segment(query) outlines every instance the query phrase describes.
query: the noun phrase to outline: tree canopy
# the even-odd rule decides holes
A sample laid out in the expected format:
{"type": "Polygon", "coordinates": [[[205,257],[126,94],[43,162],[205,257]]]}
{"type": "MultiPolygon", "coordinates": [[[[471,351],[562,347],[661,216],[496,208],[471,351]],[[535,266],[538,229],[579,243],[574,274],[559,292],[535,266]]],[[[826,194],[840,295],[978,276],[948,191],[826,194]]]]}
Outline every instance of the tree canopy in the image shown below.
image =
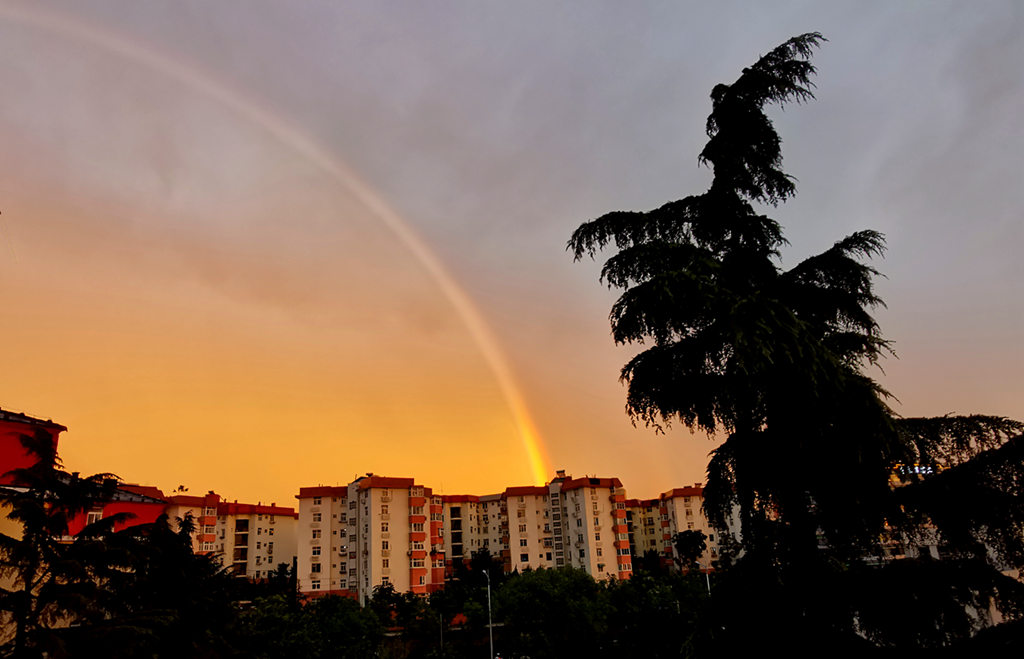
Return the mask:
{"type": "MultiPolygon", "coordinates": [[[[781,141],[765,109],[813,99],[811,54],[825,39],[814,31],[790,39],[761,57],[732,83],[715,86],[706,129],[709,140],[698,158],[714,172],[710,189],[646,212],[614,211],[578,227],[567,246],[578,260],[614,247],[600,274],[603,282],[622,291],[609,316],[615,342],[645,346],[620,372],[628,388],[626,408],[633,420],[663,431],[674,422],[725,437],[710,459],[704,497],[707,516],[742,553],[738,560],[776,595],[792,595],[790,614],[882,643],[896,637],[872,623],[867,600],[849,595],[834,607],[819,606],[823,585],[890,555],[892,542],[928,544],[927,532],[942,546],[942,557],[971,561],[978,571],[977,590],[961,589],[944,616],[958,610],[968,635],[991,621],[976,614],[980,603],[990,603],[1010,618],[1017,614],[999,570],[1020,566],[1022,461],[1013,459],[1024,425],[1006,418],[977,416],[904,419],[890,409],[890,396],[868,371],[892,352],[872,313],[883,304],[873,288],[878,272],[865,261],[884,254],[884,236],[872,230],[857,231],[787,270],[779,255],[786,242],[780,224],[763,213],[795,195],[795,180],[782,170],[781,141]],[[990,499],[993,513],[979,521],[953,499],[952,488],[990,499]]],[[[934,618],[919,624],[928,630],[940,623],[934,618]]]]}

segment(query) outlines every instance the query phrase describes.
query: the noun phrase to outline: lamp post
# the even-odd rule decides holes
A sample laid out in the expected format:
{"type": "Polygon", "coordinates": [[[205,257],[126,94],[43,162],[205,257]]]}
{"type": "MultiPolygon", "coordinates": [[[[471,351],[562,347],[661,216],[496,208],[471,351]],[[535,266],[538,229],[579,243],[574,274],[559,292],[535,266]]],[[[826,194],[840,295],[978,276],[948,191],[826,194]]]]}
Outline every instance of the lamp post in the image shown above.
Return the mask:
{"type": "Polygon", "coordinates": [[[490,651],[489,658],[494,659],[493,636],[493,629],[491,613],[491,582],[489,572],[489,570],[485,570],[485,575],[487,583],[487,594],[488,616],[488,626],[490,651]]]}

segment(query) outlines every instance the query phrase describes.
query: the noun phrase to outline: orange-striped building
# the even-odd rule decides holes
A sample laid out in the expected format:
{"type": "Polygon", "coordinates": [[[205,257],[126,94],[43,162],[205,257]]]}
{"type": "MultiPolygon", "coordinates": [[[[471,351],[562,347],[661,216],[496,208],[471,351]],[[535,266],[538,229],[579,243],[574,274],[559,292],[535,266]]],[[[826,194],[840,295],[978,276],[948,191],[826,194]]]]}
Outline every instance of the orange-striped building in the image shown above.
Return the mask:
{"type": "Polygon", "coordinates": [[[410,478],[394,478],[368,474],[343,487],[302,487],[299,492],[298,559],[298,581],[300,591],[314,595],[333,593],[353,596],[364,602],[377,586],[389,584],[399,591],[426,594],[443,587],[445,575],[445,553],[442,498],[410,478]]]}

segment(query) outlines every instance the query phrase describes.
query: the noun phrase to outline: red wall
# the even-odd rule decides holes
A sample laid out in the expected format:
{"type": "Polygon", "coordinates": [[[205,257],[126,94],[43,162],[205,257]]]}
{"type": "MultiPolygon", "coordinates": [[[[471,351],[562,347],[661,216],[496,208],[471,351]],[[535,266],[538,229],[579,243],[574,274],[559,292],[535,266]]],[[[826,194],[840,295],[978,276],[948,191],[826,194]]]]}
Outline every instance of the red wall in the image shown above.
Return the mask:
{"type": "Polygon", "coordinates": [[[0,484],[10,484],[13,480],[6,474],[11,470],[30,467],[35,463],[35,459],[27,453],[20,441],[20,435],[34,435],[37,429],[41,429],[49,433],[56,443],[60,432],[64,430],[64,426],[40,421],[33,424],[34,419],[6,412],[0,410],[0,484]]]}

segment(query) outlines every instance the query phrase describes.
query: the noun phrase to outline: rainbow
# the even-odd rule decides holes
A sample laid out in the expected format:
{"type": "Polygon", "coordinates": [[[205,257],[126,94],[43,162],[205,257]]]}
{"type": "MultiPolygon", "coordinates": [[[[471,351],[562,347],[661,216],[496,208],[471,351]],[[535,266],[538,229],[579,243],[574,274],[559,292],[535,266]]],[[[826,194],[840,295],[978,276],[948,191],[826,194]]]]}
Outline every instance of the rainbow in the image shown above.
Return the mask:
{"type": "Polygon", "coordinates": [[[357,199],[409,250],[451,303],[493,374],[517,428],[535,484],[543,484],[551,471],[546,451],[506,357],[479,310],[428,245],[394,209],[347,165],[282,118],[212,77],[93,25],[24,6],[0,5],[0,16],[12,21],[32,26],[67,37],[111,53],[163,75],[214,100],[255,124],[328,175],[357,199]]]}

